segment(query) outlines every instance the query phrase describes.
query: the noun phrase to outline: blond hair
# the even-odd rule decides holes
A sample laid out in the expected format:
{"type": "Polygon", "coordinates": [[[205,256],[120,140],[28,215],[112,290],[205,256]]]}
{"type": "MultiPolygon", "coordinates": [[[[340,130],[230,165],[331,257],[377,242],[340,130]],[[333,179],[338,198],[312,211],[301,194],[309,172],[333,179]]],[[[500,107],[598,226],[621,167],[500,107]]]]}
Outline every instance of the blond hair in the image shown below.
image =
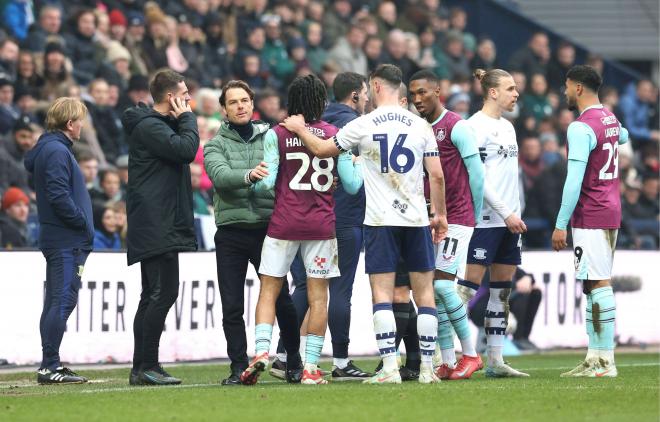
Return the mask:
{"type": "Polygon", "coordinates": [[[501,69],[491,69],[487,71],[482,69],[476,69],[473,74],[475,78],[479,80],[481,84],[482,89],[484,98],[487,98],[489,89],[498,87],[501,79],[507,77],[512,77],[509,73],[501,69]]]}
{"type": "Polygon", "coordinates": [[[70,97],[60,97],[51,105],[47,112],[46,119],[46,127],[48,131],[65,130],[68,122],[84,119],[88,113],[87,108],[83,102],[78,99],[70,97]]]}

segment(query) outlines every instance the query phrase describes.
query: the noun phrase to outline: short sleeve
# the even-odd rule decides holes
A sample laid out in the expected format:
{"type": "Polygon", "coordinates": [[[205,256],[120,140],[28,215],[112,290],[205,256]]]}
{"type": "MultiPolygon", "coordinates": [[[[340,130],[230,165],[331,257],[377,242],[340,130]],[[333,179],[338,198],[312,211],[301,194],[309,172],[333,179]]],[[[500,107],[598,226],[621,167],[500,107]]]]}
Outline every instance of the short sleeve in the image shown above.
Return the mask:
{"type": "Polygon", "coordinates": [[[596,136],[592,129],[586,124],[582,122],[572,122],[569,126],[567,131],[568,149],[568,159],[577,161],[588,162],[590,152],[594,149],[597,144],[596,136]]]}
{"type": "Polygon", "coordinates": [[[338,148],[344,151],[349,151],[359,146],[365,132],[362,128],[363,117],[361,117],[351,121],[345,126],[339,130],[335,136],[335,143],[338,148]]]}

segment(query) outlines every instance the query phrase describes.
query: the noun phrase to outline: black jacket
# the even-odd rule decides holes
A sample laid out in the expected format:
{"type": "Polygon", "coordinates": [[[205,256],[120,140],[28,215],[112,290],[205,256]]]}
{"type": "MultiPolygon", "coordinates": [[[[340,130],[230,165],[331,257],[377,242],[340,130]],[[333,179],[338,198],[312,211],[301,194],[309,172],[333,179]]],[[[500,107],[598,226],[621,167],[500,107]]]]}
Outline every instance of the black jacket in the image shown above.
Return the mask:
{"type": "Polygon", "coordinates": [[[94,231],[91,202],[82,173],[72,153],[72,141],[60,131],[44,133],[34,147],[26,153],[24,165],[26,169],[33,174],[40,227],[39,236],[39,249],[53,249],[76,248],[87,250],[92,250],[94,231]]]}
{"type": "Polygon", "coordinates": [[[27,230],[25,226],[13,219],[3,212],[0,212],[0,248],[8,249],[23,248],[28,247],[27,234],[27,230]]]}
{"type": "Polygon", "coordinates": [[[197,247],[194,226],[192,191],[189,165],[194,159],[199,147],[199,135],[195,115],[190,112],[184,113],[177,119],[162,115],[144,104],[126,110],[122,117],[129,147],[129,179],[127,193],[127,202],[128,232],[127,236],[128,264],[130,265],[148,258],[174,251],[195,251],[197,247]]]}

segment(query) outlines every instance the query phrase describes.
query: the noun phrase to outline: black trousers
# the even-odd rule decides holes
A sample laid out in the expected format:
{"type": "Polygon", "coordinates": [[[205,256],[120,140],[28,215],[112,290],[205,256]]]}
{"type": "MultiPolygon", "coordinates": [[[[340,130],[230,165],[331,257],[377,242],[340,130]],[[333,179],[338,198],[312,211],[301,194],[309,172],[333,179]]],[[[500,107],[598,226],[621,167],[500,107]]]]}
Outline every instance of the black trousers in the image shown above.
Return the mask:
{"type": "Polygon", "coordinates": [[[133,370],[150,370],[158,364],[159,343],[168,311],[175,302],[178,296],[179,286],[179,270],[178,253],[171,252],[141,261],[142,290],[140,300],[134,321],[134,347],[133,370]]]}
{"type": "Polygon", "coordinates": [[[538,289],[533,289],[529,294],[512,294],[510,300],[510,307],[511,311],[515,316],[518,322],[517,328],[513,336],[514,340],[527,340],[532,330],[534,320],[542,299],[542,292],[538,289]]]}
{"type": "MultiPolygon", "coordinates": [[[[227,344],[227,352],[230,359],[232,372],[239,372],[248,367],[246,331],[244,317],[244,293],[247,269],[250,262],[258,272],[262,248],[267,229],[246,229],[229,225],[219,227],[214,238],[216,249],[216,256],[219,290],[221,298],[223,317],[223,328],[227,344]]],[[[276,315],[285,349],[290,356],[298,352],[300,342],[296,310],[289,294],[288,283],[284,282],[276,304],[276,315]]]]}

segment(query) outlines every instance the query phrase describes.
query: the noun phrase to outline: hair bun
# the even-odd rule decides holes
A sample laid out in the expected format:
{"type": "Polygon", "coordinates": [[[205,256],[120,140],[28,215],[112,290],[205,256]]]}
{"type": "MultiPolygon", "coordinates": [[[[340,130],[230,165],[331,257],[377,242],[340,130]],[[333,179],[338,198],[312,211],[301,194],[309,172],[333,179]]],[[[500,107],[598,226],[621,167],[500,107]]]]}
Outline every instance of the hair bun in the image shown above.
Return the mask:
{"type": "Polygon", "coordinates": [[[476,69],[472,75],[480,81],[481,81],[486,74],[487,72],[483,69],[476,69]]]}

